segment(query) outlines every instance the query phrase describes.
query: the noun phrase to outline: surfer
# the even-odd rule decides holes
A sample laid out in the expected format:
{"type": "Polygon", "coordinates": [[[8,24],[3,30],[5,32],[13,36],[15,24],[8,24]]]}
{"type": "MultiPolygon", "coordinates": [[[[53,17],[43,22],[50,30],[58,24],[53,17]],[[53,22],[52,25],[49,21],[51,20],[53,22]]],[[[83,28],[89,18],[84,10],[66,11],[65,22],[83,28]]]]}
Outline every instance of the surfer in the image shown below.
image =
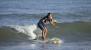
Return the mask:
{"type": "Polygon", "coordinates": [[[37,24],[40,29],[41,29],[42,33],[42,39],[45,40],[47,39],[48,35],[48,30],[46,25],[49,23],[53,25],[53,21],[52,23],[53,19],[52,15],[53,14],[49,13],[47,15],[39,20],[38,24],[37,24]]]}

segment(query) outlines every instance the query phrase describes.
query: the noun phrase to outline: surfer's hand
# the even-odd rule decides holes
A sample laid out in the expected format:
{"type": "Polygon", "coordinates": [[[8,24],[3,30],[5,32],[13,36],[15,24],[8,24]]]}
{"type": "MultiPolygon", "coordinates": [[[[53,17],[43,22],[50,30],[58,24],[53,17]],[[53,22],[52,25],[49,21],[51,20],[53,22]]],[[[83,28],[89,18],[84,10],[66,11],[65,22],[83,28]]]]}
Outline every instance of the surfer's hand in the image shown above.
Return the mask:
{"type": "Polygon", "coordinates": [[[51,22],[51,24],[55,29],[56,25],[56,22],[51,22]]]}

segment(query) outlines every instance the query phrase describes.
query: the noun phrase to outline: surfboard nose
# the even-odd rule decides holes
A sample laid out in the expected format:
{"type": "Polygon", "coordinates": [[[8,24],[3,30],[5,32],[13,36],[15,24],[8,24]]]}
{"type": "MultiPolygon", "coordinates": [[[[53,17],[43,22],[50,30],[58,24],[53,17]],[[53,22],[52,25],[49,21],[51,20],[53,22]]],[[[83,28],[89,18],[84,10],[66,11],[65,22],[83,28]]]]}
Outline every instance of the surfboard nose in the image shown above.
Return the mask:
{"type": "Polygon", "coordinates": [[[61,39],[57,38],[52,38],[51,41],[53,44],[62,44],[63,42],[61,39]]]}

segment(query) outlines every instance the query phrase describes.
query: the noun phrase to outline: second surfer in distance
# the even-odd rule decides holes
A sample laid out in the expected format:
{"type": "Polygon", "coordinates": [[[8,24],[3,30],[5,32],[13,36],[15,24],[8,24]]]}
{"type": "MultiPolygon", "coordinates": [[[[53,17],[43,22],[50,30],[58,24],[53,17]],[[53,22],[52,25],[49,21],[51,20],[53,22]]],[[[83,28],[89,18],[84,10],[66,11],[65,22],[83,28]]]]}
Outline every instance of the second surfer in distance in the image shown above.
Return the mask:
{"type": "Polygon", "coordinates": [[[49,23],[53,25],[54,25],[53,20],[52,14],[50,13],[47,14],[47,15],[39,20],[38,24],[37,24],[40,29],[41,29],[42,33],[42,39],[45,40],[47,39],[48,35],[48,30],[46,25],[49,23]]]}

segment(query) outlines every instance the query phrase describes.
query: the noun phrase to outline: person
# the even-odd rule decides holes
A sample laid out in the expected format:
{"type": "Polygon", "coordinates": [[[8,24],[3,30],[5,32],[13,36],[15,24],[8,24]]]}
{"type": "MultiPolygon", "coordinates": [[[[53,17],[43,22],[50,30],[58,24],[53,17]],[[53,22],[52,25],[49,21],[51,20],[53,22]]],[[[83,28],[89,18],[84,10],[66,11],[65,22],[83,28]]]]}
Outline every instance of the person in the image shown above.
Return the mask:
{"type": "Polygon", "coordinates": [[[41,18],[38,23],[38,27],[41,29],[42,33],[42,39],[45,40],[47,39],[48,35],[48,30],[46,25],[49,23],[53,25],[53,21],[52,23],[53,19],[52,14],[50,13],[48,13],[45,17],[41,18]]]}

